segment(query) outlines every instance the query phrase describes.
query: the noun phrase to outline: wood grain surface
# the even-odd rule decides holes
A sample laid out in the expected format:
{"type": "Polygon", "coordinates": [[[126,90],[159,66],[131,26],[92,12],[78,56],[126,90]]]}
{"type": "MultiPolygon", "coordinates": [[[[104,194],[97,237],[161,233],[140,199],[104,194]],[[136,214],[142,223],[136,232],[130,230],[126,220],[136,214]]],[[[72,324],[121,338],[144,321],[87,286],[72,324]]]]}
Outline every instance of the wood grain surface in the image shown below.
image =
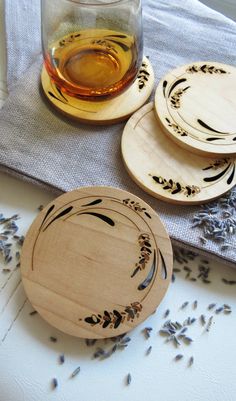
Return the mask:
{"type": "Polygon", "coordinates": [[[169,237],[157,214],[142,200],[125,191],[106,187],[92,187],[79,189],[61,196],[46,207],[34,221],[26,237],[22,253],[21,264],[22,279],[27,295],[33,306],[45,320],[62,331],[75,336],[89,338],[102,338],[115,336],[127,332],[144,320],[155,310],[166,292],[172,274],[172,250],[169,237]]]}
{"type": "Polygon", "coordinates": [[[236,68],[232,66],[226,65],[211,61],[202,61],[183,66],[176,69],[171,72],[161,80],[156,91],[155,100],[155,107],[157,115],[167,134],[181,146],[190,151],[205,156],[231,156],[236,155],[236,120],[235,116],[236,102],[236,68]]]}
{"type": "Polygon", "coordinates": [[[122,144],[121,144],[123,159],[128,172],[135,182],[148,193],[160,199],[171,203],[190,204],[201,204],[217,198],[232,188],[236,183],[235,166],[236,162],[234,158],[210,158],[203,157],[193,154],[179,146],[163,132],[163,128],[157,119],[152,102],[134,114],[126,124],[122,138],[122,144]]]}

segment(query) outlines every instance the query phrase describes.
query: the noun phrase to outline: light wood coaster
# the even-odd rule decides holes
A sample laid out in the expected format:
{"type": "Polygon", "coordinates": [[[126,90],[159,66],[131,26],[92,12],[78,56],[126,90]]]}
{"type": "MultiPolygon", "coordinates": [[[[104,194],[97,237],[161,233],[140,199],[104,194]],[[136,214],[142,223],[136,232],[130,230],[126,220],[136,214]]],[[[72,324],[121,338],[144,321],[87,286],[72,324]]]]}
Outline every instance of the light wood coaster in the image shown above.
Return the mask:
{"type": "Polygon", "coordinates": [[[154,85],[154,71],[148,58],[144,57],[143,62],[136,80],[127,91],[115,98],[105,101],[97,101],[93,102],[76,98],[68,95],[60,90],[55,83],[51,81],[45,67],[43,67],[41,77],[42,86],[45,94],[48,99],[59,111],[68,116],[76,119],[80,121],[92,124],[112,124],[126,119],[147,102],[152,92],[154,85]]]}
{"type": "Polygon", "coordinates": [[[103,338],[119,335],[132,329],[154,312],[166,292],[171,277],[173,259],[170,239],[159,217],[145,202],[128,192],[108,187],[91,187],[75,190],[61,196],[51,203],[40,213],[31,226],[26,236],[21,256],[21,268],[23,284],[29,299],[33,306],[45,320],[65,333],[85,338],[103,338]]]}
{"type": "Polygon", "coordinates": [[[205,156],[231,156],[236,155],[236,73],[236,68],[232,66],[221,64],[217,62],[198,62],[183,66],[174,70],[162,79],[157,89],[155,99],[155,106],[157,115],[167,134],[181,146],[195,153],[205,156]]]}
{"type": "Polygon", "coordinates": [[[204,203],[220,196],[232,188],[236,183],[235,167],[236,163],[235,158],[208,158],[195,155],[180,147],[164,133],[161,126],[156,117],[153,104],[149,103],[133,115],[127,123],[124,130],[121,143],[123,159],[128,172],[136,183],[147,192],[152,195],[163,200],[171,203],[192,204],[204,203]]]}

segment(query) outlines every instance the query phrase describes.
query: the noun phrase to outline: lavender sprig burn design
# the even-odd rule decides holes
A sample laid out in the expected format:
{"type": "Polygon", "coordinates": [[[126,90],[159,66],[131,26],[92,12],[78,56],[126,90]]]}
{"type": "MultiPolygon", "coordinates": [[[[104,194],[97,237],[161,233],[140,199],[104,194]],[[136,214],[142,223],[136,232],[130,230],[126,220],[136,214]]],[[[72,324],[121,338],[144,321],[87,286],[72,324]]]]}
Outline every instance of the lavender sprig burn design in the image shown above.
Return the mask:
{"type": "Polygon", "coordinates": [[[135,269],[132,274],[131,277],[132,278],[140,271],[144,270],[146,266],[150,259],[150,257],[152,253],[151,247],[150,238],[149,234],[141,234],[138,239],[138,240],[140,247],[140,253],[139,262],[135,264],[135,269]]]}
{"type": "Polygon", "coordinates": [[[101,325],[104,329],[108,327],[111,329],[117,329],[120,325],[126,321],[128,322],[131,321],[132,323],[135,318],[139,318],[140,312],[142,311],[142,307],[141,303],[137,302],[133,302],[128,306],[125,307],[124,311],[120,311],[114,310],[112,312],[104,311],[103,314],[94,314],[89,317],[87,317],[84,319],[86,323],[90,324],[92,327],[96,325],[101,325]]]}

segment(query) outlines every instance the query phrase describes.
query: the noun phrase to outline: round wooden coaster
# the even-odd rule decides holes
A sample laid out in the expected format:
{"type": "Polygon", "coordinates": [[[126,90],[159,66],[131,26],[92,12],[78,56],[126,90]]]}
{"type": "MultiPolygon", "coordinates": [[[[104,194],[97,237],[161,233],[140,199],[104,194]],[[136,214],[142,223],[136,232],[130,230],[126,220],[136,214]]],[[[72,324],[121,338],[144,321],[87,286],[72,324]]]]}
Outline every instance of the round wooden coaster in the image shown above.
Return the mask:
{"type": "Polygon", "coordinates": [[[142,188],[147,192],[154,196],[170,203],[193,204],[205,203],[218,197],[232,188],[236,183],[236,179],[235,170],[236,160],[232,158],[226,158],[220,159],[203,157],[192,154],[179,146],[164,133],[161,126],[156,117],[153,104],[149,103],[133,115],[127,123],[124,130],[121,147],[124,162],[127,169],[133,180],[142,188]]]}
{"type": "Polygon", "coordinates": [[[22,251],[21,266],[23,284],[29,299],[34,307],[46,321],[66,333],[83,338],[102,338],[115,336],[129,331],[153,313],[166,292],[172,273],[172,250],[169,237],[157,214],[143,201],[128,192],[107,187],[91,187],[78,189],[61,196],[46,207],[35,220],[28,231],[22,251]]]}
{"type": "Polygon", "coordinates": [[[45,94],[48,99],[59,111],[68,116],[76,119],[80,121],[92,124],[112,124],[126,119],[142,106],[149,98],[152,92],[154,85],[154,72],[149,60],[145,56],[142,65],[136,80],[126,92],[113,99],[105,101],[94,102],[78,99],[68,95],[60,90],[50,79],[45,67],[43,67],[41,77],[42,86],[45,94]]]}
{"type": "Polygon", "coordinates": [[[216,62],[198,62],[178,68],[165,76],[158,86],[155,98],[155,106],[157,115],[167,134],[181,146],[195,153],[205,156],[229,156],[236,155],[236,121],[235,117],[236,103],[236,68],[216,62]]]}

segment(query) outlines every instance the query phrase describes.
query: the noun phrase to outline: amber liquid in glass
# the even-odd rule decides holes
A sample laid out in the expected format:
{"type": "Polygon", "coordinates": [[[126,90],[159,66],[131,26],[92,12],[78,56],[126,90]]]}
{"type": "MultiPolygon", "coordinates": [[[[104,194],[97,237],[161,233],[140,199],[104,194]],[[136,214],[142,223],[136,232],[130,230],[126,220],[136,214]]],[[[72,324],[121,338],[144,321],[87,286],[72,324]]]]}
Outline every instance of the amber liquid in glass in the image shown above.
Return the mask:
{"type": "Polygon", "coordinates": [[[104,29],[91,29],[77,32],[68,35],[59,40],[52,45],[45,57],[45,66],[52,80],[59,86],[61,90],[72,96],[74,96],[84,99],[101,100],[113,97],[123,92],[134,80],[138,71],[140,61],[138,56],[139,52],[135,42],[134,37],[118,32],[104,29]]]}

